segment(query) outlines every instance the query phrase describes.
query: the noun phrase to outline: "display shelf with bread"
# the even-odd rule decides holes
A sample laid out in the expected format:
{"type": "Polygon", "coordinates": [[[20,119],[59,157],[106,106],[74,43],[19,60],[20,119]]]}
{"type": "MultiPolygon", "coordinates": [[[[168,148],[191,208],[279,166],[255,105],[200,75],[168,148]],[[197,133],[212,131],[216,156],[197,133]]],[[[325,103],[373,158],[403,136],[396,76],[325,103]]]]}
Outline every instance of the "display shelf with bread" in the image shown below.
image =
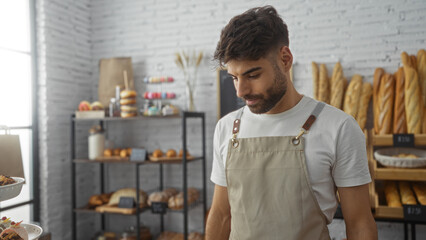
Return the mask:
{"type": "MultiPolygon", "coordinates": [[[[115,149],[110,149],[111,153],[104,153],[102,157],[98,157],[92,160],[81,158],[76,158],[77,154],[76,145],[76,133],[86,131],[78,131],[78,122],[82,121],[71,116],[71,156],[72,170],[71,174],[72,178],[71,184],[72,196],[72,239],[78,239],[78,226],[77,222],[80,218],[80,214],[87,213],[100,215],[101,221],[101,231],[106,231],[108,228],[106,218],[111,214],[120,214],[126,216],[133,216],[136,220],[136,226],[141,226],[140,216],[145,212],[153,212],[154,207],[150,207],[149,202],[167,202],[167,212],[173,212],[183,215],[183,229],[182,233],[183,239],[188,239],[189,235],[188,226],[189,214],[189,210],[194,207],[202,205],[204,216],[207,211],[206,200],[206,195],[205,130],[205,114],[201,112],[183,112],[179,117],[182,122],[182,146],[178,151],[173,149],[163,150],[157,149],[148,154],[149,158],[144,161],[140,160],[136,161],[131,160],[132,154],[128,155],[129,148],[119,149],[127,156],[114,154],[115,149]],[[79,191],[76,181],[78,173],[76,164],[95,164],[99,165],[99,179],[94,181],[99,181],[100,193],[91,196],[85,206],[77,206],[77,195],[79,191]],[[120,189],[113,192],[107,192],[106,179],[108,179],[108,169],[111,164],[133,164],[135,173],[135,186],[131,189],[120,189]],[[187,123],[189,118],[201,120],[201,129],[200,133],[202,142],[201,147],[201,156],[194,156],[188,151],[184,151],[181,149],[188,149],[187,123]],[[182,164],[182,187],[178,190],[173,191],[169,188],[165,190],[163,180],[163,166],[169,164],[182,164]],[[141,168],[147,165],[156,165],[159,169],[159,186],[156,187],[156,192],[146,193],[141,189],[145,186],[142,186],[139,180],[144,177],[140,172],[141,168]],[[197,161],[201,162],[202,180],[202,188],[195,189],[188,186],[188,173],[187,164],[197,161]],[[128,204],[129,198],[133,198],[133,203],[138,203],[130,207],[124,203],[128,204]],[[139,190],[140,194],[136,194],[139,190]]],[[[101,126],[103,126],[104,121],[129,121],[127,119],[143,121],[150,121],[151,117],[140,117],[130,118],[110,118],[94,119],[99,121],[101,126]]],[[[166,212],[162,212],[157,214],[160,219],[160,232],[167,230],[164,225],[164,215],[166,212]]],[[[136,233],[136,239],[140,239],[140,233],[136,233]]],[[[167,124],[167,118],[173,117],[160,117],[165,119],[165,124],[167,124]]],[[[87,123],[82,125],[87,127],[87,123]]],[[[81,153],[77,155],[85,155],[81,153]]]]}

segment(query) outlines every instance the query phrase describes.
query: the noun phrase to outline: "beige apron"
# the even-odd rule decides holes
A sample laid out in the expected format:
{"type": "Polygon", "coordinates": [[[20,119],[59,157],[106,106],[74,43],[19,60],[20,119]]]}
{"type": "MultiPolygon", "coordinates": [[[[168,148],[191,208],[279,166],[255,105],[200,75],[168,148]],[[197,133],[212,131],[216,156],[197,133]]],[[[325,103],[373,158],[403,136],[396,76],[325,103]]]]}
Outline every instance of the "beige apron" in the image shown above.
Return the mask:
{"type": "Polygon", "coordinates": [[[297,136],[241,138],[237,138],[243,109],[241,109],[234,123],[233,136],[228,147],[228,154],[226,164],[226,173],[228,194],[231,211],[231,231],[229,240],[301,240],[330,239],[326,219],[314,195],[309,179],[305,162],[304,145],[304,140],[301,136],[307,132],[323,108],[325,104],[319,103],[303,126],[301,133],[297,136]]]}

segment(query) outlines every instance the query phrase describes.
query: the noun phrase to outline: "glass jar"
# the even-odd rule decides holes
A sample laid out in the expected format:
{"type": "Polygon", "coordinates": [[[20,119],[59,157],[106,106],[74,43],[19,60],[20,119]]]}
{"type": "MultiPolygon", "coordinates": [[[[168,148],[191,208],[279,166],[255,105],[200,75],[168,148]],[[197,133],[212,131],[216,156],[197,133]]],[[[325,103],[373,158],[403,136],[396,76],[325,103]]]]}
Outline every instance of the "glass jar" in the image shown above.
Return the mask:
{"type": "Polygon", "coordinates": [[[98,157],[103,156],[104,149],[105,145],[105,139],[104,132],[101,126],[97,125],[98,126],[94,126],[89,130],[88,145],[88,151],[89,159],[92,160],[96,159],[98,157]]]}

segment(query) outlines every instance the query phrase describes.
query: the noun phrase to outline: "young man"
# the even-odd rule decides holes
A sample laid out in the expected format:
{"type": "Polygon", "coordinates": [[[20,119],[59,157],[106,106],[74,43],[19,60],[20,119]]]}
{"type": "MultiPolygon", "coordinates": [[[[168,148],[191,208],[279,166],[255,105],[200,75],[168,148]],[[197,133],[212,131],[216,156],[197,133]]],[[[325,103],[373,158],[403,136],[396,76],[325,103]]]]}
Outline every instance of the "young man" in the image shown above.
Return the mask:
{"type": "Polygon", "coordinates": [[[367,183],[371,181],[368,168],[364,135],[354,119],[340,110],[324,104],[298,93],[289,79],[289,73],[293,59],[289,46],[287,26],[271,5],[259,8],[255,8],[233,18],[223,30],[214,56],[222,65],[226,65],[228,73],[232,76],[238,97],[245,99],[246,106],[222,118],[217,124],[214,137],[214,155],[211,179],[215,184],[212,206],[207,222],[206,233],[206,240],[234,239],[239,240],[263,240],[330,239],[327,225],[331,222],[338,204],[336,196],[336,187],[340,197],[340,201],[346,225],[347,240],[360,240],[377,239],[376,225],[371,213],[367,183]]]}

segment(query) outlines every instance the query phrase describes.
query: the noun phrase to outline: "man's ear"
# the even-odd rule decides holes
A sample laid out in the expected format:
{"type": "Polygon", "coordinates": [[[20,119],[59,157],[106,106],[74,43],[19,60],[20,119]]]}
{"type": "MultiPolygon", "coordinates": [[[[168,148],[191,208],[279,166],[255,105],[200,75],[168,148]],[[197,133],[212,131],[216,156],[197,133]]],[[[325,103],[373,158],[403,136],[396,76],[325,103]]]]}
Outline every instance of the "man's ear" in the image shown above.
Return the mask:
{"type": "Polygon", "coordinates": [[[287,46],[282,46],[280,50],[279,57],[280,55],[280,61],[282,62],[284,69],[286,72],[290,71],[291,68],[293,63],[293,58],[292,54],[290,50],[287,46]]]}

